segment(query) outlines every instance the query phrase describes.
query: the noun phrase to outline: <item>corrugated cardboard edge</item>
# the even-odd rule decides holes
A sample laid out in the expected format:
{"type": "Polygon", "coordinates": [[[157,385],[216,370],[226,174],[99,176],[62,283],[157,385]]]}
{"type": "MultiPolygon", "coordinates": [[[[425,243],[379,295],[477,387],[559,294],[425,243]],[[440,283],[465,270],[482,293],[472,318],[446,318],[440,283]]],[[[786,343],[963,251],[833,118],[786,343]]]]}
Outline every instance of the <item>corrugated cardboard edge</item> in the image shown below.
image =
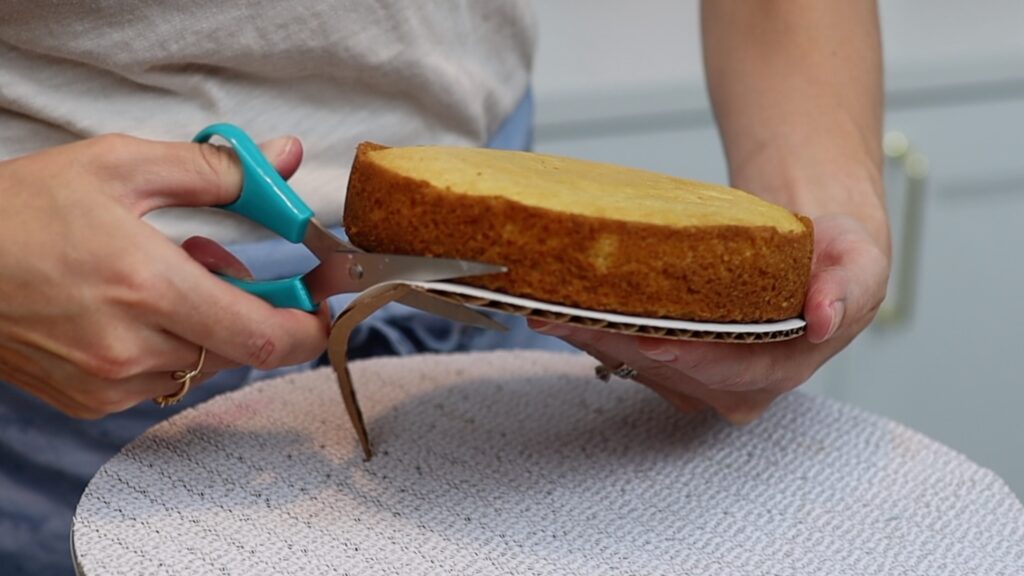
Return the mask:
{"type": "Polygon", "coordinates": [[[441,289],[412,286],[415,290],[441,298],[475,307],[547,321],[622,333],[680,340],[713,341],[736,343],[763,343],[787,340],[801,336],[805,331],[805,326],[759,332],[738,331],[734,332],[718,329],[712,330],[669,328],[647,325],[616,322],[564,313],[558,313],[490,299],[445,291],[441,289]]]}
{"type": "Polygon", "coordinates": [[[758,333],[713,331],[668,328],[611,322],[566,314],[562,314],[481,298],[399,283],[390,283],[376,286],[363,292],[346,306],[336,318],[331,329],[328,342],[328,356],[336,375],[342,397],[351,423],[356,433],[366,459],[372,458],[372,450],[367,429],[348,368],[348,344],[352,333],[357,325],[386,304],[398,300],[413,290],[428,296],[495,311],[548,321],[622,333],[681,340],[710,341],[730,343],[762,343],[782,341],[798,337],[804,333],[804,327],[758,333]]]}

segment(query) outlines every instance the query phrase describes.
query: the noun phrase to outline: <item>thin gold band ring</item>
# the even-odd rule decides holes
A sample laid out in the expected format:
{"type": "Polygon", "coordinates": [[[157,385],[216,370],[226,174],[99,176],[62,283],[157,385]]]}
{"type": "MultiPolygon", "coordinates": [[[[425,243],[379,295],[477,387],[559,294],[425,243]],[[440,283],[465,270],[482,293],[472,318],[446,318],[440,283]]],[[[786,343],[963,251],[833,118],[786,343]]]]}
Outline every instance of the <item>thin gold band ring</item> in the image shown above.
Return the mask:
{"type": "Polygon", "coordinates": [[[198,362],[195,368],[191,370],[182,370],[176,371],[172,374],[172,378],[177,382],[182,384],[181,388],[175,393],[168,395],[159,396],[153,399],[155,403],[162,408],[176,404],[186,395],[191,386],[192,380],[200,375],[202,370],[206,355],[206,351],[205,347],[201,347],[198,362]]]}
{"type": "Polygon", "coordinates": [[[609,381],[611,376],[613,375],[623,379],[632,379],[636,377],[638,373],[637,370],[629,366],[624,363],[620,363],[616,368],[611,368],[603,364],[600,364],[595,367],[595,376],[602,381],[609,381]]]}

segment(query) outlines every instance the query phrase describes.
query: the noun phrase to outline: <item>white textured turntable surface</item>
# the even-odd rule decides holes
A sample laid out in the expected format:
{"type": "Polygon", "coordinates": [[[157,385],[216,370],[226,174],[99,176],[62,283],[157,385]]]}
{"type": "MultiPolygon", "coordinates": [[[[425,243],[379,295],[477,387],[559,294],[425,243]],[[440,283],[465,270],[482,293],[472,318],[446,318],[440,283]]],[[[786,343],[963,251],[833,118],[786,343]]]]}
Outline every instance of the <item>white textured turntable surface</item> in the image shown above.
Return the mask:
{"type": "Polygon", "coordinates": [[[904,427],[833,402],[797,393],[783,398],[757,423],[739,429],[707,416],[680,415],[640,386],[619,380],[598,382],[586,357],[531,351],[368,360],[351,367],[376,452],[374,460],[364,463],[330,369],[263,382],[213,400],[157,426],[109,462],[91,482],[77,510],[73,538],[80,570],[86,575],[155,574],[720,574],[725,575],[1024,574],[1024,508],[999,478],[952,451],[904,427]]]}

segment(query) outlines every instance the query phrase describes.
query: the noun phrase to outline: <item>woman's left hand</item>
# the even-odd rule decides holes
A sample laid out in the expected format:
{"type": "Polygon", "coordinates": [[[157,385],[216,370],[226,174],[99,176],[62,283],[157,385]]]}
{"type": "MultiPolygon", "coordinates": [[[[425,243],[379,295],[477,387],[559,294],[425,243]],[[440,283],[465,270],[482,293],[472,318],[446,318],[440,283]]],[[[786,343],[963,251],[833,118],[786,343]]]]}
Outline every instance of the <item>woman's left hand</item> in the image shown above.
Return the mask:
{"type": "Polygon", "coordinates": [[[591,355],[610,368],[625,364],[637,370],[635,380],[649,387],[682,411],[694,411],[710,407],[733,423],[744,424],[753,421],[779,396],[805,382],[825,362],[844,347],[871,322],[885,295],[889,266],[887,250],[878,244],[859,222],[847,216],[816,217],[814,254],[809,289],[804,308],[807,330],[805,336],[789,341],[761,344],[740,344],[680,341],[633,336],[556,324],[530,322],[538,332],[560,337],[591,355]]]}

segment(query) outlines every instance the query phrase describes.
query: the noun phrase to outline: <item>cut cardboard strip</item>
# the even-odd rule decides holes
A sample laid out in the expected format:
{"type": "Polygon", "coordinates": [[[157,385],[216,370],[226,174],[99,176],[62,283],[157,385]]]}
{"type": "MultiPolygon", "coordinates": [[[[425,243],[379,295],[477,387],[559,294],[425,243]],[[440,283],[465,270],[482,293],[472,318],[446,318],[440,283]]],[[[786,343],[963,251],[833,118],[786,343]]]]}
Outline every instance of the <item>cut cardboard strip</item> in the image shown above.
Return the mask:
{"type": "Polygon", "coordinates": [[[328,357],[335,372],[343,400],[351,423],[357,435],[366,460],[372,459],[372,450],[361,409],[358,403],[348,365],[348,346],[351,335],[357,325],[383,306],[400,298],[412,289],[409,285],[398,283],[388,283],[373,287],[363,292],[349,303],[337,317],[332,325],[328,341],[328,357]]]}
{"type": "Polygon", "coordinates": [[[415,291],[422,297],[454,302],[485,309],[553,322],[624,333],[683,340],[713,341],[737,343],[760,343],[780,341],[798,337],[804,333],[806,324],[801,318],[761,324],[738,324],[706,323],[622,315],[575,308],[523,298],[459,284],[436,282],[413,283],[389,282],[366,290],[350,302],[333,322],[328,342],[328,353],[350,421],[357,435],[366,459],[372,458],[372,449],[369,436],[348,368],[348,346],[351,335],[357,325],[386,304],[397,301],[415,291]]]}

